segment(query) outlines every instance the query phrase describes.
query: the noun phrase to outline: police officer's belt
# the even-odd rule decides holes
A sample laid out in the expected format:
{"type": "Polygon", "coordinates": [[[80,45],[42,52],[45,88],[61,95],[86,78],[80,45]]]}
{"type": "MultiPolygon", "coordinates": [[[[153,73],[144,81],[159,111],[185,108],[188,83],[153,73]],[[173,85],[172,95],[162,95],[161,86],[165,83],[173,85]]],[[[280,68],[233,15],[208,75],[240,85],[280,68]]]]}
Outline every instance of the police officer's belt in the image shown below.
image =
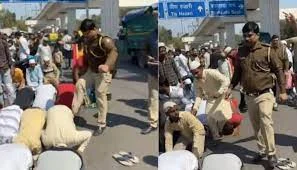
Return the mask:
{"type": "Polygon", "coordinates": [[[255,97],[257,96],[261,96],[260,95],[265,93],[270,92],[270,88],[266,88],[268,89],[265,89],[261,91],[250,93],[244,93],[248,96],[255,97]]]}

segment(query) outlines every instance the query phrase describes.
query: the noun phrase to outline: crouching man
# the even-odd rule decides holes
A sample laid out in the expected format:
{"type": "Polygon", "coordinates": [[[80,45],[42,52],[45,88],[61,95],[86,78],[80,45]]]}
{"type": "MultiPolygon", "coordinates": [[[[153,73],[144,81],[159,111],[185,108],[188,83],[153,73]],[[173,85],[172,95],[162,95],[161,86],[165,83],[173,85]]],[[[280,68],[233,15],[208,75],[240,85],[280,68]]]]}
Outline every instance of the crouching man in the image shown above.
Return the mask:
{"type": "Polygon", "coordinates": [[[232,118],[232,109],[230,104],[230,100],[226,100],[223,94],[227,91],[230,81],[222,74],[218,70],[214,69],[204,69],[204,65],[200,64],[201,63],[197,61],[195,61],[190,64],[190,68],[193,75],[194,75],[195,79],[196,93],[197,91],[195,103],[192,110],[192,115],[196,115],[201,103],[202,99],[207,101],[206,109],[207,119],[207,123],[209,127],[214,140],[218,140],[223,136],[222,131],[224,126],[228,120],[232,118]]]}
{"type": "Polygon", "coordinates": [[[198,158],[201,158],[204,151],[205,133],[204,127],[198,119],[193,115],[189,112],[180,112],[177,107],[176,103],[169,101],[164,103],[163,108],[166,115],[168,117],[165,124],[165,146],[166,152],[174,150],[185,150],[189,144],[193,143],[192,147],[192,151],[194,155],[198,158]],[[179,138],[177,142],[173,148],[173,132],[175,131],[179,131],[181,132],[181,136],[179,138]]]}
{"type": "Polygon", "coordinates": [[[91,132],[87,131],[77,131],[74,123],[73,118],[74,117],[72,112],[67,106],[61,105],[56,105],[48,110],[47,119],[47,125],[45,131],[43,131],[42,136],[42,141],[44,145],[46,148],[55,147],[59,147],[63,146],[68,147],[78,147],[78,151],[79,153],[83,153],[83,152],[87,146],[92,135],[91,132]]]}

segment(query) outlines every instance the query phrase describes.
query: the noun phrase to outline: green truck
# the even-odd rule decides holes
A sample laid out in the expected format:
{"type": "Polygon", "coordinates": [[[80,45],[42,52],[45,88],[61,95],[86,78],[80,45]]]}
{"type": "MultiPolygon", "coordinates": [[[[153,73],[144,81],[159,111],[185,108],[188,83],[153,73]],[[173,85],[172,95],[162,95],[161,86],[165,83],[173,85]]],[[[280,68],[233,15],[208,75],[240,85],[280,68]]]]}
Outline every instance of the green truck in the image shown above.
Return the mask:
{"type": "Polygon", "coordinates": [[[147,60],[145,52],[147,47],[147,40],[152,32],[157,28],[158,24],[156,19],[153,15],[153,11],[157,9],[157,5],[156,7],[152,6],[148,6],[150,7],[147,7],[130,11],[122,18],[122,28],[118,36],[121,43],[127,54],[131,57],[131,61],[135,64],[136,64],[143,69],[146,65],[147,60]]]}

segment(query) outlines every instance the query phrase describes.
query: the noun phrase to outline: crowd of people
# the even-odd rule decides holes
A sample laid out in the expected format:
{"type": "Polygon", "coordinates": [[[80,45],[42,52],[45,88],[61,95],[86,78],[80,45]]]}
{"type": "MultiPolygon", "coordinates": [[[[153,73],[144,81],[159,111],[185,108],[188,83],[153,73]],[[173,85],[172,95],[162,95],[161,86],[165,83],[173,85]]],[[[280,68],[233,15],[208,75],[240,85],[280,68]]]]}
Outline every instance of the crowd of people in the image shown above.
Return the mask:
{"type": "Polygon", "coordinates": [[[83,159],[82,155],[90,140],[92,133],[85,130],[79,131],[76,129],[75,118],[79,114],[81,106],[90,104],[90,98],[86,90],[95,85],[95,101],[98,105],[98,125],[93,134],[95,136],[100,135],[103,131],[106,125],[107,105],[107,96],[108,90],[112,77],[112,70],[114,69],[117,58],[117,49],[112,39],[101,34],[93,21],[88,18],[81,23],[80,31],[76,31],[74,36],[70,36],[67,31],[60,32],[60,37],[54,42],[50,41],[50,35],[42,32],[29,35],[17,32],[9,36],[1,34],[0,53],[0,77],[1,83],[0,120],[0,155],[10,155],[2,159],[0,169],[19,170],[25,170],[35,166],[36,169],[60,169],[67,170],[81,169],[83,165],[83,159]],[[61,74],[71,66],[73,70],[73,81],[66,82],[61,79],[61,74]],[[63,166],[59,166],[62,162],[63,166]]]}
{"type": "Polygon", "coordinates": [[[288,166],[286,163],[281,165],[276,156],[275,143],[272,117],[271,117],[273,110],[278,110],[277,103],[286,104],[292,107],[297,107],[297,98],[296,94],[297,87],[296,70],[293,59],[294,52],[289,43],[285,41],[281,41],[277,35],[273,35],[271,44],[260,42],[259,35],[259,26],[253,22],[247,22],[242,29],[243,35],[243,40],[238,48],[227,46],[223,47],[210,45],[199,47],[199,49],[193,48],[188,51],[177,49],[173,50],[166,47],[165,43],[159,43],[159,104],[160,126],[160,149],[162,160],[167,161],[167,163],[162,162],[159,158],[159,165],[163,165],[162,170],[177,164],[182,165],[182,161],[186,162],[185,158],[189,158],[187,165],[198,161],[191,161],[194,158],[186,155],[189,153],[184,152],[184,160],[178,158],[172,159],[173,155],[177,155],[174,150],[188,150],[192,152],[200,162],[204,152],[205,142],[208,141],[216,145],[226,136],[231,135],[238,135],[239,131],[239,127],[244,117],[241,113],[248,112],[250,119],[258,145],[259,151],[253,160],[256,162],[262,161],[263,157],[268,157],[268,163],[270,168],[284,166],[288,166]],[[240,93],[240,102],[233,96],[231,92],[235,87],[240,93]],[[169,166],[169,160],[173,161],[169,166]]]}

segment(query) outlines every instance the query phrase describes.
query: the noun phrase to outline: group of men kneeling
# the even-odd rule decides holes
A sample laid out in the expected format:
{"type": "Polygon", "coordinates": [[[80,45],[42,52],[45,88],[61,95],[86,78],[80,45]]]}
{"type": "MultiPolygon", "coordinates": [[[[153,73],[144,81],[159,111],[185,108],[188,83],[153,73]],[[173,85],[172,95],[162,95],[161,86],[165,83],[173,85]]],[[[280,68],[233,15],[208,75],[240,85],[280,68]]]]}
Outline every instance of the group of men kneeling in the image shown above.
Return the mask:
{"type": "Polygon", "coordinates": [[[209,128],[209,131],[215,141],[220,140],[225,135],[232,135],[243,119],[243,117],[237,110],[237,105],[236,100],[228,98],[224,95],[228,88],[230,83],[230,81],[217,70],[211,69],[203,69],[203,67],[198,61],[194,61],[190,66],[193,74],[197,78],[196,89],[198,89],[197,96],[191,112],[187,111],[180,111],[179,107],[174,101],[168,101],[163,104],[163,111],[166,115],[168,117],[165,124],[165,152],[173,150],[182,150],[186,149],[188,145],[192,143],[192,152],[198,159],[201,158],[204,151],[205,138],[206,132],[209,128]],[[207,102],[204,112],[204,118],[200,117],[197,112],[203,100],[207,102]],[[174,131],[180,131],[181,134],[176,143],[173,147],[173,135],[174,131]]]}
{"type": "Polygon", "coordinates": [[[64,101],[59,97],[64,95],[62,94],[57,94],[57,89],[51,84],[45,84],[37,87],[35,92],[29,87],[25,87],[18,92],[14,104],[3,108],[0,111],[0,152],[1,162],[0,169],[18,170],[22,169],[26,170],[33,166],[33,157],[40,155],[37,162],[36,168],[44,170],[47,169],[74,169],[75,166],[79,168],[81,167],[83,161],[79,159],[87,146],[92,135],[92,133],[88,131],[77,131],[74,121],[74,116],[71,109],[71,101],[68,105],[62,105],[64,101]],[[64,152],[70,152],[75,153],[70,160],[74,161],[67,166],[67,160],[70,155],[64,152]],[[42,154],[44,150],[48,150],[49,148],[52,153],[42,154]],[[58,162],[51,162],[47,159],[54,159],[58,162]],[[78,159],[82,162],[78,164],[74,162],[78,160],[78,159]],[[66,165],[60,166],[59,161],[66,165]],[[67,150],[67,148],[76,148],[73,150],[67,150]]]}

